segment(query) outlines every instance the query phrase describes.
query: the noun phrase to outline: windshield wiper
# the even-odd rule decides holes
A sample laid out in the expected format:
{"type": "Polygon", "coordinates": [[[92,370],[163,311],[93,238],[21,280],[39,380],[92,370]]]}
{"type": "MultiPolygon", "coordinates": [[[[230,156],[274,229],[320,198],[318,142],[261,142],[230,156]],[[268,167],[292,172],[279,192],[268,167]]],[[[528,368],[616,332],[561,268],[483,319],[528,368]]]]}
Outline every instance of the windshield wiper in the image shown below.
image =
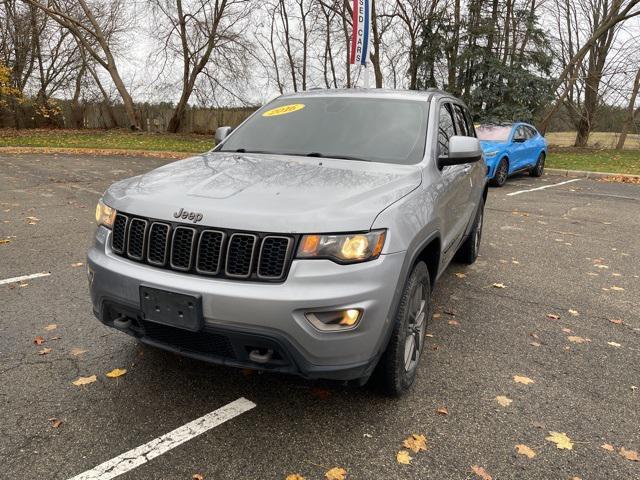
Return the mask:
{"type": "Polygon", "coordinates": [[[308,157],[325,158],[329,158],[342,159],[358,161],[363,161],[370,162],[371,160],[353,156],[334,154],[330,154],[326,155],[322,153],[318,152],[312,152],[304,155],[308,157]]]}

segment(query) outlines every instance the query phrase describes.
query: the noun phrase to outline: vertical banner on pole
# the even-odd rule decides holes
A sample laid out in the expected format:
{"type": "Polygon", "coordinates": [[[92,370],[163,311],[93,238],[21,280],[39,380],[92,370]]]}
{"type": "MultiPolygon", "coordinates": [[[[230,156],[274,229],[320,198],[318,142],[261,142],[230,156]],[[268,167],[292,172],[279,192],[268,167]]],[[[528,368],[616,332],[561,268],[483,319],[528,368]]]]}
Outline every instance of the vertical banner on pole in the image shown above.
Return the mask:
{"type": "Polygon", "coordinates": [[[351,51],[351,65],[360,65],[365,67],[365,87],[368,87],[368,74],[367,65],[369,54],[369,49],[372,9],[372,0],[353,0],[353,29],[351,51]]]}

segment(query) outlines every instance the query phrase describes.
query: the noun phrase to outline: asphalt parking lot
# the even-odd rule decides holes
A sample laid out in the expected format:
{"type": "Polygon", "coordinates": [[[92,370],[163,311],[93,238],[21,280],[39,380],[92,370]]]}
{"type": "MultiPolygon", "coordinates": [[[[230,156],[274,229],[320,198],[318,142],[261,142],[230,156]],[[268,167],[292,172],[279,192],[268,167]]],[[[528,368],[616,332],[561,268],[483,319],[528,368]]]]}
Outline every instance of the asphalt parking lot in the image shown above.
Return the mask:
{"type": "Polygon", "coordinates": [[[481,256],[474,266],[451,265],[435,289],[436,314],[428,330],[428,345],[413,392],[399,400],[382,397],[375,390],[212,366],[140,346],[134,339],[102,326],[91,313],[83,261],[94,230],[93,214],[97,199],[112,181],[152,169],[164,160],[140,158],[50,155],[0,155],[0,280],[42,272],[50,275],[0,285],[0,442],[0,478],[69,479],[243,397],[255,407],[117,477],[123,479],[190,479],[197,473],[208,479],[283,479],[296,472],[308,479],[321,479],[333,466],[345,469],[348,479],[482,479],[472,469],[496,479],[640,479],[640,464],[619,453],[640,451],[640,186],[553,177],[511,179],[505,188],[490,190],[481,256]],[[428,449],[414,454],[410,465],[398,464],[396,455],[410,434],[425,434],[428,449]],[[573,449],[560,449],[548,439],[550,432],[566,433],[573,449]],[[97,381],[83,386],[71,384],[75,379],[96,375],[97,381]],[[119,367],[128,371],[119,378],[106,378],[105,373],[119,367]],[[515,445],[525,445],[535,453],[533,459],[518,453],[515,445]]]}

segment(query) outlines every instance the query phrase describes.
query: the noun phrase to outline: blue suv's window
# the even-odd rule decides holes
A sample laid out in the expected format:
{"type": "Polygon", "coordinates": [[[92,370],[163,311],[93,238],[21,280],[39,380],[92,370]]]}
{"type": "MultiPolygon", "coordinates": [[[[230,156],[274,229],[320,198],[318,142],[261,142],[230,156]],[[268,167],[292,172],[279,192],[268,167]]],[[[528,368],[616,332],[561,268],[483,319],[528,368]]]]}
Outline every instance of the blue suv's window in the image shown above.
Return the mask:
{"type": "Polygon", "coordinates": [[[264,107],[249,119],[224,142],[218,151],[230,151],[341,158],[399,164],[416,164],[423,160],[426,141],[428,109],[427,102],[391,98],[351,97],[306,97],[302,96],[277,100],[264,107]]]}

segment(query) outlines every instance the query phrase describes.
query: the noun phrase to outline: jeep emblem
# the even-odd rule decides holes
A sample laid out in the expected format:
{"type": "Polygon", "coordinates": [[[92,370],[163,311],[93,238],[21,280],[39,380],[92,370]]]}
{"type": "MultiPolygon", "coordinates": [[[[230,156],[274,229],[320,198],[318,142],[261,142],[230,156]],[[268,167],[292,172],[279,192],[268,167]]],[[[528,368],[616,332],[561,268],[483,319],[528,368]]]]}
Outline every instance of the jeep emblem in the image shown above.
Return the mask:
{"type": "Polygon", "coordinates": [[[177,212],[173,213],[174,218],[179,219],[191,220],[194,224],[197,223],[203,219],[203,215],[201,213],[185,211],[183,207],[177,212]]]}

